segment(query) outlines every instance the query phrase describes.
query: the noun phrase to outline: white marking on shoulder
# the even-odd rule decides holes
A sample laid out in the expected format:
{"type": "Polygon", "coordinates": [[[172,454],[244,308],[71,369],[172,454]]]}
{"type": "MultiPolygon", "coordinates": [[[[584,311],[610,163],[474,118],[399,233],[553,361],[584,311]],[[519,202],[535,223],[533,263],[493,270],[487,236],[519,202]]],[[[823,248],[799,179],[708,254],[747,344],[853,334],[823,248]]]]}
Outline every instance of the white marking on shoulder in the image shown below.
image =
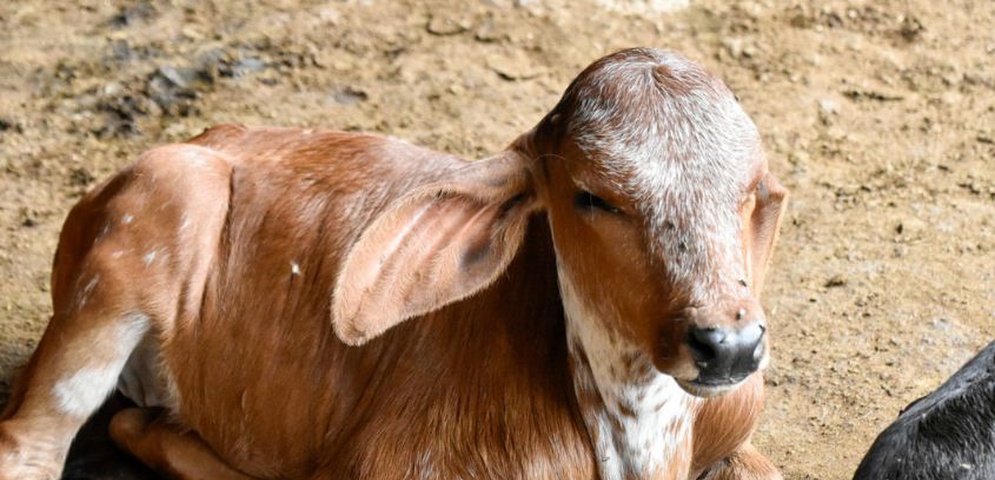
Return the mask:
{"type": "Polygon", "coordinates": [[[66,414],[78,417],[87,417],[100,407],[115,386],[123,366],[132,351],[148,330],[149,317],[140,313],[133,313],[125,316],[116,326],[117,332],[107,332],[115,338],[109,339],[115,347],[113,352],[114,356],[102,364],[85,366],[75,371],[71,375],[56,382],[52,391],[60,410],[66,414]]]}
{"type": "Polygon", "coordinates": [[[296,262],[291,262],[291,275],[296,276],[300,275],[300,267],[298,263],[296,262]]]}
{"type": "Polygon", "coordinates": [[[67,414],[79,417],[88,416],[103,403],[110,391],[98,387],[116,379],[118,374],[114,365],[101,368],[85,368],[76,372],[70,377],[57,382],[53,390],[58,402],[60,410],[67,414]]]}
{"type": "Polygon", "coordinates": [[[203,168],[210,166],[210,156],[205,154],[202,150],[198,149],[196,150],[190,150],[186,151],[186,159],[189,165],[194,167],[203,168]]]}

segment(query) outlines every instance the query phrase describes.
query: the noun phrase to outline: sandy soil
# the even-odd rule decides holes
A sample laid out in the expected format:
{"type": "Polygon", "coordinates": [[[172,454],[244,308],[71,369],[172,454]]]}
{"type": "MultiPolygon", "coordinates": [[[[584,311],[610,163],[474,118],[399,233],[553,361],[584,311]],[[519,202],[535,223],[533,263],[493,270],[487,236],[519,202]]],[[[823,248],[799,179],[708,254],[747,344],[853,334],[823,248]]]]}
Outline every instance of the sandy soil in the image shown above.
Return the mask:
{"type": "Polygon", "coordinates": [[[848,479],[870,441],[908,402],[932,389],[995,335],[995,66],[995,3],[985,0],[780,1],[492,0],[469,2],[359,0],[340,2],[272,0],[263,2],[170,0],[164,2],[84,1],[0,1],[0,323],[0,377],[7,379],[32,351],[50,313],[48,276],[57,233],[69,206],[88,188],[149,146],[186,138],[219,121],[377,131],[474,158],[495,150],[535,123],[583,66],[609,51],[638,44],[678,50],[726,79],[761,128],[774,171],[794,193],[765,297],[777,345],[769,375],[769,403],[757,442],[790,479],[848,479]]]}

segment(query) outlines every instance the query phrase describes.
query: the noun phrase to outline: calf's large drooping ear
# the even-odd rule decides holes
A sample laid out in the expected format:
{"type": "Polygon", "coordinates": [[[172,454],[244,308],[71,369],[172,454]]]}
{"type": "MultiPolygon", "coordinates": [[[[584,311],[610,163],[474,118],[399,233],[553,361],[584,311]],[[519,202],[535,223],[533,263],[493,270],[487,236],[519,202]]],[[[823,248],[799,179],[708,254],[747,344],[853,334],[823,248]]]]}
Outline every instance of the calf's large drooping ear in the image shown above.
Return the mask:
{"type": "Polygon", "coordinates": [[[524,159],[515,153],[507,152],[501,155],[469,164],[444,180],[413,192],[395,202],[365,230],[347,255],[335,285],[332,301],[332,319],[335,332],[344,343],[360,345],[406,319],[430,312],[475,293],[492,283],[506,268],[522,243],[529,217],[536,207],[524,159]]]}
{"type": "Polygon", "coordinates": [[[763,287],[765,276],[779,232],[783,214],[787,206],[788,190],[782,186],[774,176],[768,172],[758,184],[756,192],[756,204],[751,216],[749,228],[750,232],[749,245],[751,260],[751,281],[754,295],[759,297],[763,287]]]}

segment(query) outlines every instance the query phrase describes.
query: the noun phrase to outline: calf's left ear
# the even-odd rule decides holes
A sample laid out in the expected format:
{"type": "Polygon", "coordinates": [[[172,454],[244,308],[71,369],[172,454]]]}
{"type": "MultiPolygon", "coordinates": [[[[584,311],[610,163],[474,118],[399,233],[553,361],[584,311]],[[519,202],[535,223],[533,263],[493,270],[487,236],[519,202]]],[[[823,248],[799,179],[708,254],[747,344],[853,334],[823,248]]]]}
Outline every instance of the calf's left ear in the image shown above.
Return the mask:
{"type": "Polygon", "coordinates": [[[751,274],[750,275],[753,294],[759,297],[762,290],[766,273],[778,235],[783,215],[787,205],[788,190],[781,185],[773,174],[768,172],[758,184],[755,194],[756,203],[748,222],[749,235],[748,236],[751,274]]]}
{"type": "Polygon", "coordinates": [[[506,268],[522,243],[529,217],[536,207],[524,159],[510,151],[501,155],[468,164],[443,181],[415,191],[395,202],[362,233],[347,255],[337,278],[332,300],[332,319],[335,332],[344,343],[360,345],[407,319],[430,312],[471,295],[491,284],[506,268]]]}

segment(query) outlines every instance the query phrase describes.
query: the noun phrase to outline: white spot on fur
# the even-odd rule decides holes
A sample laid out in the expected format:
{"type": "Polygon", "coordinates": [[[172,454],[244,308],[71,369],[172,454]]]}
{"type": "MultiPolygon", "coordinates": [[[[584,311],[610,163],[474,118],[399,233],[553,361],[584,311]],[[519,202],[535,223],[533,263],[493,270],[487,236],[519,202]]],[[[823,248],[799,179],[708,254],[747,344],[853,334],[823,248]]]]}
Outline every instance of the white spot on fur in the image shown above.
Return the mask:
{"type": "Polygon", "coordinates": [[[299,264],[295,262],[291,262],[291,275],[296,276],[300,275],[300,268],[299,264]]]}
{"type": "MultiPolygon", "coordinates": [[[[649,365],[650,360],[635,346],[608,331],[606,319],[599,318],[583,303],[563,269],[558,270],[567,321],[566,327],[570,354],[575,360],[574,384],[579,398],[590,398],[595,391],[602,402],[597,406],[581,403],[582,415],[596,447],[601,479],[620,480],[631,478],[653,478],[656,473],[670,471],[672,462],[680,462],[689,467],[690,457],[680,457],[690,436],[694,413],[698,401],[684,392],[672,377],[660,373],[649,365]],[[628,372],[625,360],[626,356],[637,358],[634,370],[628,372]],[[586,369],[579,357],[585,354],[591,369],[586,369]],[[634,371],[648,372],[638,376],[634,371]]],[[[676,478],[682,478],[688,474],[685,470],[676,478]]]]}
{"type": "Polygon", "coordinates": [[[143,260],[146,266],[150,266],[154,261],[157,255],[157,251],[154,250],[147,253],[147,254],[143,256],[143,260]]]}
{"type": "Polygon", "coordinates": [[[83,309],[86,305],[88,301],[99,282],[100,278],[100,274],[95,274],[90,280],[77,294],[77,304],[79,309],[83,309]]]}
{"type": "Polygon", "coordinates": [[[431,452],[426,450],[420,454],[415,462],[414,469],[420,474],[419,478],[425,480],[437,478],[438,475],[434,467],[434,461],[433,463],[431,452]]]}
{"type": "Polygon", "coordinates": [[[111,255],[111,256],[113,259],[117,259],[121,258],[124,254],[125,252],[122,250],[115,250],[111,255]]]}
{"type": "Polygon", "coordinates": [[[100,357],[106,361],[93,365],[83,366],[57,382],[52,391],[59,409],[66,414],[78,417],[87,417],[99,408],[116,384],[121,371],[131,352],[148,330],[148,316],[138,313],[126,316],[109,327],[109,331],[99,332],[97,342],[113,347],[101,352],[110,358],[100,357]]]}
{"type": "Polygon", "coordinates": [[[58,401],[59,408],[64,413],[78,417],[84,417],[88,416],[101,405],[110,391],[98,387],[117,379],[117,372],[113,365],[101,368],[85,368],[77,371],[70,377],[56,383],[53,391],[58,401]]]}
{"type": "Polygon", "coordinates": [[[183,214],[180,227],[179,228],[180,232],[184,231],[189,228],[191,222],[187,214],[183,214]]]}
{"type": "Polygon", "coordinates": [[[133,215],[127,214],[122,217],[122,224],[126,225],[131,224],[134,219],[133,215]]]}
{"type": "Polygon", "coordinates": [[[198,150],[188,150],[186,156],[187,162],[190,166],[200,168],[205,168],[210,166],[210,156],[206,155],[202,151],[198,150]]]}

